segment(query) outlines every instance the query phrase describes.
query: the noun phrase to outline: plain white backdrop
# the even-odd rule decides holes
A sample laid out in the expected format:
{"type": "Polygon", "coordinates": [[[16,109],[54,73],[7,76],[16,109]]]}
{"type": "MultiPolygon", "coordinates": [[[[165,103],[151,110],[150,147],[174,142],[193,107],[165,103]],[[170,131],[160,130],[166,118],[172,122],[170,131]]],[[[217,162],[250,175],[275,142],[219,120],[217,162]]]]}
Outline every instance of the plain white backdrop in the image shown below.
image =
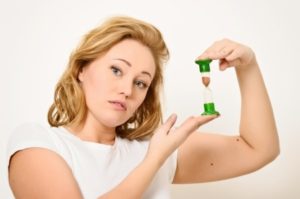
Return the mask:
{"type": "MultiPolygon", "coordinates": [[[[0,93],[0,198],[9,199],[13,197],[8,187],[5,157],[6,142],[12,130],[21,123],[33,121],[47,124],[46,114],[53,97],[54,87],[66,65],[69,55],[84,34],[110,16],[117,15],[127,15],[147,21],[157,26],[163,34],[171,52],[171,58],[165,70],[164,109],[165,117],[174,112],[179,115],[179,123],[190,115],[200,114],[202,110],[202,86],[200,82],[200,74],[194,61],[197,56],[216,40],[228,38],[247,44],[255,51],[262,70],[273,106],[281,143],[281,154],[275,161],[255,173],[232,179],[222,181],[192,185],[176,185],[172,187],[173,199],[189,198],[222,199],[295,199],[300,198],[300,154],[300,107],[299,81],[300,31],[300,6],[298,0],[277,0],[269,1],[253,0],[245,1],[235,0],[221,1],[213,0],[205,1],[188,0],[142,1],[136,0],[118,1],[86,0],[82,1],[68,0],[9,0],[0,0],[0,44],[1,76],[0,93]]],[[[217,132],[232,135],[238,131],[239,113],[239,92],[234,70],[220,72],[214,61],[212,71],[212,81],[211,88],[214,94],[214,101],[222,117],[203,127],[203,131],[217,132]]]]}

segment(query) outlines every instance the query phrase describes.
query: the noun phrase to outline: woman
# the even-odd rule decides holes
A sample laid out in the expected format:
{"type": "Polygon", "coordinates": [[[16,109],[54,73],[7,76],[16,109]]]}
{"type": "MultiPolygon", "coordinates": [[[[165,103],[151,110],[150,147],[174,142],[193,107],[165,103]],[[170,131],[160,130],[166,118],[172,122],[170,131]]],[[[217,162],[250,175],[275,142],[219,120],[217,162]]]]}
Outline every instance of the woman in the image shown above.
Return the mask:
{"type": "Polygon", "coordinates": [[[235,66],[241,92],[242,103],[241,110],[240,132],[235,136],[228,136],[195,132],[200,126],[218,117],[216,116],[202,116],[190,117],[177,128],[173,128],[176,118],[175,114],[171,115],[166,122],[162,124],[162,115],[159,94],[163,82],[162,67],[168,56],[168,50],[160,32],[153,26],[145,22],[129,17],[114,17],[88,33],[70,57],[68,66],[56,87],[54,101],[48,112],[48,121],[52,127],[42,127],[36,124],[28,124],[21,126],[12,134],[8,148],[10,186],[16,198],[131,198],[169,198],[169,183],[195,183],[219,180],[237,176],[252,172],[272,161],[279,154],[279,145],[276,128],[271,106],[255,56],[251,49],[243,45],[226,39],[216,42],[196,59],[209,59],[220,60],[220,69],[224,70],[231,66],[235,66]]]}

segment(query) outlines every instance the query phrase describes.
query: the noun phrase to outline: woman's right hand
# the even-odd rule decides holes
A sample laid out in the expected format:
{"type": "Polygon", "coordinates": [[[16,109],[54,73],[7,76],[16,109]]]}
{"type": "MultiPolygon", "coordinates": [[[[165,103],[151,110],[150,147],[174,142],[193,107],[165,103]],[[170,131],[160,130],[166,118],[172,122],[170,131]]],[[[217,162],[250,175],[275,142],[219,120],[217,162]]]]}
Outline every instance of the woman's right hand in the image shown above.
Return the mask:
{"type": "Polygon", "coordinates": [[[175,123],[177,118],[176,114],[172,114],[167,120],[167,121],[160,126],[155,132],[151,139],[146,158],[151,158],[149,159],[156,160],[161,165],[189,136],[192,133],[196,130],[202,125],[212,120],[217,117],[217,115],[205,116],[192,116],[187,119],[177,128],[172,128],[175,123]]]}

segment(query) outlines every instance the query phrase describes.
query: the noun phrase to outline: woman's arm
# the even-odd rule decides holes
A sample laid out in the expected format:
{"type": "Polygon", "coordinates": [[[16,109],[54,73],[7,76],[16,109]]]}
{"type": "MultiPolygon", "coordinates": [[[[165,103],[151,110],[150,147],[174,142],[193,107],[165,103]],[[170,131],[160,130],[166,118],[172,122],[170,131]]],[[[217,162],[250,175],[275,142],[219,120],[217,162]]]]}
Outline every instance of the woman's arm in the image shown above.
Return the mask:
{"type": "Polygon", "coordinates": [[[10,186],[16,199],[30,199],[34,198],[53,199],[63,199],[67,198],[78,199],[82,199],[83,197],[81,193],[78,185],[73,175],[71,170],[68,166],[66,162],[57,154],[47,149],[39,148],[29,148],[17,152],[11,157],[9,169],[9,180],[10,186]]]}
{"type": "MultiPolygon", "coordinates": [[[[66,198],[79,199],[83,198],[79,187],[70,169],[65,161],[56,153],[46,149],[38,148],[29,148],[15,153],[11,158],[9,170],[9,182],[16,199],[29,199],[33,198],[54,199],[64,199],[66,198]]],[[[174,151],[188,136],[192,132],[196,130],[201,125],[213,119],[215,117],[192,117],[185,121],[180,127],[175,130],[171,129],[177,119],[174,114],[157,130],[151,140],[147,154],[143,161],[117,186],[98,198],[100,199],[119,198],[126,199],[134,199],[141,198],[143,194],[148,187],[156,173],[165,161],[174,151]]]]}
{"type": "Polygon", "coordinates": [[[235,136],[227,136],[215,134],[193,133],[179,149],[178,155],[179,157],[178,164],[178,168],[175,176],[174,183],[189,183],[211,181],[219,180],[241,175],[257,170],[271,161],[279,154],[279,142],[274,118],[271,105],[263,79],[253,51],[249,48],[245,46],[226,39],[215,43],[202,54],[199,59],[207,58],[220,60],[220,70],[224,70],[231,66],[235,66],[237,76],[241,94],[241,113],[239,134],[235,136]]]}
{"type": "Polygon", "coordinates": [[[172,115],[165,124],[164,124],[156,131],[151,139],[148,151],[146,156],[143,162],[135,169],[117,186],[112,190],[105,194],[99,198],[112,199],[118,198],[127,199],[136,199],[141,198],[143,194],[147,189],[156,173],[168,157],[185,141],[190,134],[202,125],[206,123],[215,118],[215,116],[207,116],[191,117],[186,120],[181,126],[175,129],[171,129],[174,124],[176,120],[176,116],[172,115]]]}

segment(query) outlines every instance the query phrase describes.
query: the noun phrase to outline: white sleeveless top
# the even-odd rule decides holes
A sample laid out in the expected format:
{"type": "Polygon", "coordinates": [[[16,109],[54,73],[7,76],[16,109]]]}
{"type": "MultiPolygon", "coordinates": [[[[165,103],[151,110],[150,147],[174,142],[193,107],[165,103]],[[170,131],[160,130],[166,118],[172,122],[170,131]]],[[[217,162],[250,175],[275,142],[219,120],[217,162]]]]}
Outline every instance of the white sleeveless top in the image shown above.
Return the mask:
{"type": "MultiPolygon", "coordinates": [[[[55,152],[61,156],[67,163],[71,169],[85,199],[95,199],[104,193],[110,190],[121,182],[145,157],[148,147],[149,141],[131,141],[117,137],[115,141],[114,145],[106,145],[82,140],[69,132],[64,127],[46,127],[36,124],[24,124],[16,129],[12,134],[8,142],[7,155],[7,166],[9,163],[10,157],[16,152],[23,149],[34,147],[41,147],[55,152]]],[[[144,195],[142,199],[170,199],[170,184],[172,183],[177,164],[177,150],[166,160],[164,164],[157,173],[144,195]]]]}

